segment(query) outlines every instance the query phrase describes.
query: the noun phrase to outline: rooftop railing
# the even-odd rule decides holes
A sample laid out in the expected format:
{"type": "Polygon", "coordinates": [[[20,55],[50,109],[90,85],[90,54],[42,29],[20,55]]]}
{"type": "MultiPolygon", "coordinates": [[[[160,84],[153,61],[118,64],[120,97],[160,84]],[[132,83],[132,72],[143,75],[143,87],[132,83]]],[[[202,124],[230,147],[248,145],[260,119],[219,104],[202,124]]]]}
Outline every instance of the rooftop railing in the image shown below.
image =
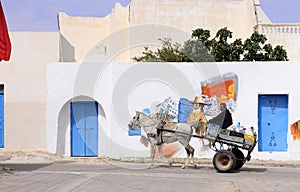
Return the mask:
{"type": "Polygon", "coordinates": [[[300,34],[300,24],[259,24],[255,26],[254,29],[260,33],[265,34],[275,33],[278,34],[300,34]]]}

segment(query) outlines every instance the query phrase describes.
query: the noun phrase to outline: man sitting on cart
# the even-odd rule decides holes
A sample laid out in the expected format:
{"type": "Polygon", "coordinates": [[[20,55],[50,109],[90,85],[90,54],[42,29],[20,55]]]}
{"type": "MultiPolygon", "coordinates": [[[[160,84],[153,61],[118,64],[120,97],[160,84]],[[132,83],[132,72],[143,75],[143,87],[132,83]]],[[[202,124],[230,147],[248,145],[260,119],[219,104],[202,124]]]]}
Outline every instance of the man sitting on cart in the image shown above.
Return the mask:
{"type": "Polygon", "coordinates": [[[211,119],[210,119],[208,123],[210,123],[218,125],[223,129],[227,129],[229,127],[233,124],[232,117],[231,113],[230,112],[227,108],[226,103],[221,103],[220,106],[221,113],[219,114],[215,117],[211,119]]]}

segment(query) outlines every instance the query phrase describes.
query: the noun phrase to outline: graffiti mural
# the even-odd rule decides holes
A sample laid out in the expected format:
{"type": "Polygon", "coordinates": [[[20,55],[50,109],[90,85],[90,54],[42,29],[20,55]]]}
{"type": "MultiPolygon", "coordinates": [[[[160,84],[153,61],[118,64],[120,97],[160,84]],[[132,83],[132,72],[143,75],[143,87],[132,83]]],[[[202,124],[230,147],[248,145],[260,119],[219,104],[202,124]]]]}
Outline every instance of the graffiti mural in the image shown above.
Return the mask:
{"type": "MultiPolygon", "coordinates": [[[[205,104],[200,106],[200,110],[207,119],[212,118],[216,116],[220,113],[220,103],[226,103],[228,109],[232,114],[236,108],[236,104],[238,93],[238,76],[234,73],[227,73],[202,82],[198,82],[201,84],[201,93],[197,93],[194,101],[192,100],[195,98],[177,98],[169,97],[164,100],[160,102],[154,102],[147,108],[141,110],[143,113],[154,117],[158,114],[163,114],[168,115],[168,119],[166,123],[187,123],[190,115],[193,110],[195,110],[193,103],[196,99],[200,97],[205,104]]],[[[178,143],[164,145],[163,150],[163,156],[170,157],[174,155],[182,149],[178,143]]],[[[129,129],[128,132],[129,136],[141,136],[145,138],[147,136],[142,136],[143,134],[140,128],[133,131],[129,129]]],[[[151,147],[147,144],[143,144],[147,147],[151,147]]]]}
{"type": "Polygon", "coordinates": [[[296,122],[290,126],[291,133],[293,137],[294,140],[300,140],[300,120],[296,122]]]}
{"type": "Polygon", "coordinates": [[[238,93],[238,76],[234,73],[230,72],[232,73],[227,73],[210,79],[205,81],[201,82],[202,95],[206,96],[207,98],[205,100],[208,105],[206,108],[204,108],[206,114],[210,116],[214,116],[220,112],[219,109],[219,104],[222,103],[226,103],[227,105],[228,110],[232,113],[234,112],[236,108],[236,104],[238,93]]]}

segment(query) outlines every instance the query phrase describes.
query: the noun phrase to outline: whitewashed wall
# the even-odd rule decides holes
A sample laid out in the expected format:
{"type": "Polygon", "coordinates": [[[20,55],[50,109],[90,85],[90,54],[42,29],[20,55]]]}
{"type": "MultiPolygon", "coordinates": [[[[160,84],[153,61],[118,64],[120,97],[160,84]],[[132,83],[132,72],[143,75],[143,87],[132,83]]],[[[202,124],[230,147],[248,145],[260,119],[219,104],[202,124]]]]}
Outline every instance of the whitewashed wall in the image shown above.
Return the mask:
{"type": "MultiPolygon", "coordinates": [[[[241,62],[239,63],[150,63],[110,63],[101,70],[96,66],[102,64],[80,63],[56,63],[48,64],[47,69],[48,102],[47,117],[47,148],[50,152],[70,156],[70,128],[69,123],[70,115],[68,103],[72,98],[81,99],[94,98],[99,104],[99,156],[117,157],[140,156],[148,156],[150,151],[139,143],[139,137],[129,137],[127,133],[127,125],[134,112],[150,106],[154,101],[161,101],[170,96],[178,98],[183,97],[192,99],[201,92],[200,82],[210,77],[229,72],[234,72],[239,76],[237,107],[233,115],[234,122],[239,122],[246,126],[254,126],[257,132],[258,121],[258,94],[289,94],[289,126],[300,119],[299,111],[300,105],[300,91],[297,87],[297,77],[300,67],[298,62],[241,62]],[[63,132],[57,131],[63,126],[63,132]],[[59,150],[57,146],[65,148],[59,150]]],[[[288,136],[288,152],[258,152],[257,146],[253,153],[253,158],[282,160],[295,159],[300,159],[300,141],[294,141],[289,129],[288,136]]],[[[215,153],[199,151],[199,145],[197,140],[193,139],[192,143],[197,150],[196,155],[203,157],[211,157],[215,153]]],[[[185,152],[180,152],[177,156],[185,156],[185,152]]]]}

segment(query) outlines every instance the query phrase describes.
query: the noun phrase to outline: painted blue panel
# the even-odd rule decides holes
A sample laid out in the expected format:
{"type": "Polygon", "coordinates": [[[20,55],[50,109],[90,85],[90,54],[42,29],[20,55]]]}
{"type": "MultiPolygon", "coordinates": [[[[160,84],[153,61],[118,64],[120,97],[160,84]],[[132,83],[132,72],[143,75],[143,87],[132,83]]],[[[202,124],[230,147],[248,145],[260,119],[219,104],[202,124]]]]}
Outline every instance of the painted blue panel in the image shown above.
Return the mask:
{"type": "Polygon", "coordinates": [[[260,95],[258,103],[258,120],[259,118],[258,127],[258,151],[287,151],[287,144],[288,122],[288,95],[260,95]]]}
{"type": "Polygon", "coordinates": [[[0,147],[3,148],[4,146],[4,96],[3,92],[0,92],[0,147]]]}
{"type": "Polygon", "coordinates": [[[85,126],[86,134],[85,142],[86,140],[85,151],[85,155],[88,156],[97,156],[98,154],[98,104],[94,102],[87,102],[89,103],[85,103],[85,120],[86,125],[85,126]]]}
{"type": "Polygon", "coordinates": [[[193,109],[193,105],[190,103],[191,101],[185,98],[180,98],[178,106],[178,122],[181,123],[186,123],[188,119],[190,113],[193,109]]]}
{"type": "Polygon", "coordinates": [[[128,128],[128,136],[141,136],[141,127],[136,127],[136,130],[131,130],[133,129],[128,128]]]}
{"type": "Polygon", "coordinates": [[[151,113],[149,108],[146,108],[142,110],[142,112],[148,115],[150,115],[150,113],[151,113]]]}

